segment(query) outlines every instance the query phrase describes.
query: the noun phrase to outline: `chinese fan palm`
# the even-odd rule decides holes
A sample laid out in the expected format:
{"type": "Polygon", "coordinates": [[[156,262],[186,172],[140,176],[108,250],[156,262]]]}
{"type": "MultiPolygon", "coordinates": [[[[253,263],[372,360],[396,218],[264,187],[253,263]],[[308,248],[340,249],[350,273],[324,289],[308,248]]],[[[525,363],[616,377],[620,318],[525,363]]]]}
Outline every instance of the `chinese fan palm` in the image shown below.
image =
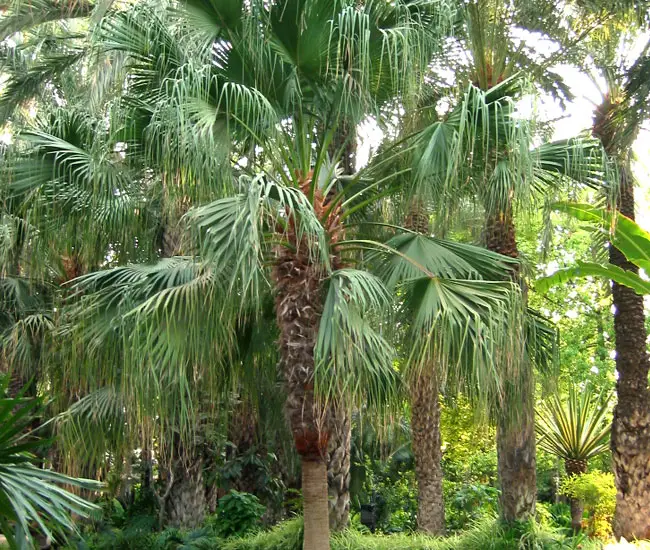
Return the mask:
{"type": "MultiPolygon", "coordinates": [[[[517,99],[524,89],[521,79],[510,78],[485,91],[470,85],[457,106],[444,119],[436,121],[423,131],[419,151],[415,160],[416,178],[414,191],[421,200],[435,205],[449,216],[456,212],[459,205],[473,202],[484,210],[484,242],[488,249],[514,259],[519,257],[516,235],[515,218],[517,212],[543,200],[545,194],[557,192],[569,183],[576,185],[581,182],[592,184],[602,181],[603,163],[598,142],[587,138],[576,138],[533,147],[534,133],[533,121],[524,119],[516,113],[517,99]]],[[[521,520],[533,514],[536,496],[535,471],[535,453],[532,363],[547,356],[536,348],[547,345],[546,338],[537,338],[527,329],[539,323],[539,316],[521,316],[519,326],[513,321],[510,341],[502,348],[511,350],[496,357],[496,368],[503,383],[504,398],[500,403],[498,439],[502,518],[507,521],[521,520]]],[[[519,284],[523,283],[518,262],[506,278],[519,284]]],[[[449,225],[449,218],[443,218],[443,225],[449,225]]]]}

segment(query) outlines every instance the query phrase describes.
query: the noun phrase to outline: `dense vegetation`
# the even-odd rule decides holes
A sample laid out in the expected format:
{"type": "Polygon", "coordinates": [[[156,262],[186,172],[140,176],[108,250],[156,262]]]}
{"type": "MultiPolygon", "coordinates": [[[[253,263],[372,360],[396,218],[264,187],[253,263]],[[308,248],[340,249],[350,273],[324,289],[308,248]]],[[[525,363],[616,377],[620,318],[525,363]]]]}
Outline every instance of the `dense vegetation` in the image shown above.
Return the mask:
{"type": "Polygon", "coordinates": [[[127,549],[545,549],[598,548],[611,538],[650,539],[650,403],[645,296],[650,293],[650,234],[635,223],[635,175],[643,170],[632,150],[650,115],[650,7],[642,1],[368,0],[11,0],[0,4],[0,126],[0,267],[0,528],[10,548],[127,549]],[[603,89],[590,126],[561,137],[548,108],[570,115],[581,92],[562,78],[593,78],[603,89]]]}

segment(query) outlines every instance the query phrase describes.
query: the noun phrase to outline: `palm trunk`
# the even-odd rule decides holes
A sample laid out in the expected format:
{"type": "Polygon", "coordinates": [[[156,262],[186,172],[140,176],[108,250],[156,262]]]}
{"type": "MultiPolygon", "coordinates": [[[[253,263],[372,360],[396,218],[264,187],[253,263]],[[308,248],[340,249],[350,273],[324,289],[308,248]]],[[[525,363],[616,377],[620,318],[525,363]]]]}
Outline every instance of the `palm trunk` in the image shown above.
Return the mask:
{"type": "MultiPolygon", "coordinates": [[[[519,364],[505,365],[500,369],[504,376],[505,393],[497,424],[497,439],[498,473],[501,487],[500,504],[501,520],[507,523],[526,520],[534,516],[536,500],[536,446],[534,426],[534,378],[531,364],[523,357],[519,364]]],[[[515,258],[519,257],[514,223],[511,208],[506,211],[488,217],[486,227],[486,238],[487,248],[503,255],[515,258]]],[[[514,278],[519,279],[519,274],[513,273],[514,278]]]]}
{"type": "Polygon", "coordinates": [[[304,542],[303,549],[308,550],[330,550],[329,535],[327,491],[327,467],[323,461],[303,458],[302,463],[302,480],[304,527],[304,542]]]}
{"type": "MultiPolygon", "coordinates": [[[[443,535],[445,530],[445,519],[444,500],[442,484],[443,476],[441,460],[442,460],[439,393],[435,362],[426,365],[411,382],[411,418],[412,444],[415,461],[415,469],[418,491],[418,500],[417,523],[418,530],[435,535],[443,535]]],[[[411,203],[405,222],[405,227],[423,235],[429,235],[429,216],[425,205],[417,200],[411,203]]]]}
{"type": "MultiPolygon", "coordinates": [[[[617,389],[618,400],[614,410],[611,441],[612,455],[617,487],[617,501],[614,525],[615,536],[629,539],[650,539],[650,393],[648,389],[648,375],[650,364],[647,352],[645,319],[643,298],[627,287],[613,283],[612,292],[615,309],[614,326],[616,349],[616,367],[618,372],[617,389]]],[[[619,212],[634,220],[634,195],[632,178],[627,165],[620,168],[619,212]]],[[[610,262],[626,270],[638,272],[637,268],[625,259],[622,253],[614,247],[610,247],[610,262]]]]}
{"type": "MultiPolygon", "coordinates": [[[[650,538],[650,437],[650,393],[648,387],[648,377],[650,362],[647,352],[647,337],[643,298],[630,289],[613,282],[612,287],[613,302],[615,310],[614,322],[617,380],[617,403],[614,409],[611,438],[612,457],[617,489],[617,501],[614,522],[614,533],[616,537],[624,537],[629,540],[650,538]]],[[[620,137],[634,129],[627,128],[616,103],[606,96],[603,102],[596,110],[594,118],[593,134],[600,139],[610,158],[618,159],[619,187],[616,207],[619,212],[631,219],[635,218],[634,184],[630,163],[630,153],[625,142],[620,143],[620,137]]],[[[628,261],[620,251],[610,245],[609,254],[611,263],[619,267],[637,273],[638,269],[628,261]]]]}
{"type": "Polygon", "coordinates": [[[286,410],[297,452],[302,457],[303,475],[303,502],[305,517],[304,550],[316,550],[329,549],[328,493],[326,459],[328,445],[330,420],[327,411],[318,406],[314,392],[314,351],[322,310],[321,273],[306,250],[297,242],[295,252],[284,248],[278,251],[278,256],[273,275],[276,286],[276,299],[275,308],[280,334],[280,365],[287,391],[286,410]]]}
{"type": "MultiPolygon", "coordinates": [[[[203,456],[199,454],[174,467],[174,481],[165,503],[166,520],[171,526],[186,528],[193,528],[201,525],[205,517],[207,505],[206,500],[206,495],[203,477],[203,456]]],[[[199,448],[193,452],[200,453],[199,448]]]]}
{"type": "Polygon", "coordinates": [[[351,416],[348,409],[342,406],[332,408],[332,419],[328,449],[327,468],[329,521],[331,530],[340,531],[346,528],[349,522],[350,498],[349,488],[350,483],[351,433],[351,416]]]}
{"type": "MultiPolygon", "coordinates": [[[[575,533],[579,533],[582,529],[582,521],[584,513],[584,503],[579,499],[571,497],[570,499],[570,503],[572,523],[572,528],[575,533]]],[[[587,461],[583,460],[575,460],[567,459],[565,462],[565,468],[568,476],[581,475],[587,472],[587,461]]]]}
{"type": "MultiPolygon", "coordinates": [[[[350,496],[351,418],[351,411],[345,406],[333,406],[331,413],[332,422],[328,448],[327,460],[328,472],[329,515],[330,529],[334,531],[341,531],[347,528],[349,524],[350,496]]],[[[349,176],[355,174],[355,166],[357,145],[355,128],[350,126],[346,121],[342,121],[337,129],[329,151],[333,159],[340,154],[342,173],[349,176]]]]}
{"type": "Polygon", "coordinates": [[[418,530],[435,535],[444,534],[445,526],[445,514],[442,483],[443,475],[441,462],[442,456],[440,426],[440,407],[436,380],[431,367],[430,371],[422,372],[412,385],[411,396],[411,418],[412,444],[415,461],[415,470],[418,488],[418,501],[417,524],[418,530]]]}

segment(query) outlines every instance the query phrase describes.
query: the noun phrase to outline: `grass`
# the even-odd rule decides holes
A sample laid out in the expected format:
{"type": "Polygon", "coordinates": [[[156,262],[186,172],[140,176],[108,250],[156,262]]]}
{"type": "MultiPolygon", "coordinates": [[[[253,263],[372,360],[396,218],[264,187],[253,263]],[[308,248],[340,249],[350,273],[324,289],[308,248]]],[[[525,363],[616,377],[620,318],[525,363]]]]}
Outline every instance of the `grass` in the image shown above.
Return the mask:
{"type": "MultiPolygon", "coordinates": [[[[554,529],[531,523],[523,525],[516,529],[505,530],[494,519],[477,524],[474,528],[459,536],[444,538],[438,538],[415,534],[409,535],[372,535],[351,531],[333,535],[331,543],[332,550],[575,550],[601,550],[602,544],[596,541],[566,538],[554,529]]],[[[302,550],[302,521],[297,519],[283,523],[269,531],[245,538],[227,541],[223,546],[223,550],[302,550]]]]}

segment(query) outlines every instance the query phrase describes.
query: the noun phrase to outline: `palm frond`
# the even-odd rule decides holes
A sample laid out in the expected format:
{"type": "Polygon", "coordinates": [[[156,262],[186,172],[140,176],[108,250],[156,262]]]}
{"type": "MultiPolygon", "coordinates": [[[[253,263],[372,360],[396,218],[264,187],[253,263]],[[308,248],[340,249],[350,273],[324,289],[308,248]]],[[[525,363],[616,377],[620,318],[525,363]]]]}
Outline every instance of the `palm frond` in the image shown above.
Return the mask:
{"type": "Polygon", "coordinates": [[[11,0],[9,8],[9,14],[0,19],[0,42],[15,33],[27,30],[38,25],[54,21],[86,17],[90,16],[97,5],[89,0],[71,0],[67,1],[47,0],[11,0]]]}
{"type": "Polygon", "coordinates": [[[42,404],[36,399],[5,399],[0,399],[0,507],[0,529],[13,548],[27,547],[31,542],[30,524],[33,522],[43,534],[54,539],[51,527],[52,523],[57,530],[76,531],[76,526],[72,519],[73,513],[85,518],[98,507],[58,486],[63,485],[80,487],[95,491],[101,488],[101,484],[95,481],[73,478],[36,467],[37,458],[32,452],[41,446],[41,442],[25,434],[29,429],[32,415],[36,414],[42,404]]]}

